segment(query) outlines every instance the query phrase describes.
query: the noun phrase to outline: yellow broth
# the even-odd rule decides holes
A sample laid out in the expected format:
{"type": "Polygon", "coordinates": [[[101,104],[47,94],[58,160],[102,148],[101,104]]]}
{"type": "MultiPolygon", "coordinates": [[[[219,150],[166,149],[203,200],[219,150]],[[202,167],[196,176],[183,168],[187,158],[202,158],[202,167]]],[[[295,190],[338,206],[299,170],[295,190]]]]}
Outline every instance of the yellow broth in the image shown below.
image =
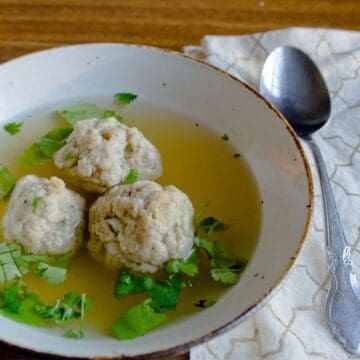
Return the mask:
{"type": "MultiPolygon", "coordinates": [[[[136,105],[136,103],[121,110],[126,125],[138,127],[144,134],[159,150],[162,156],[164,172],[162,177],[156,181],[162,184],[172,184],[188,194],[196,210],[206,203],[211,202],[205,214],[217,217],[231,226],[226,230],[215,234],[214,238],[221,240],[228,252],[243,258],[250,258],[255,247],[260,225],[261,211],[260,199],[256,183],[243,157],[233,157],[238,152],[231,144],[231,132],[228,141],[224,141],[219,134],[215,133],[205,126],[183,116],[145,104],[136,105]]],[[[140,302],[145,297],[141,295],[125,297],[118,301],[113,298],[113,291],[116,274],[105,269],[91,258],[84,247],[72,261],[68,273],[68,279],[63,285],[55,286],[46,283],[43,279],[32,276],[26,276],[26,281],[31,290],[37,292],[44,303],[52,304],[56,298],[61,298],[68,291],[84,292],[95,299],[95,305],[87,314],[87,325],[100,331],[109,333],[109,326],[128,309],[140,302]]],[[[0,163],[7,165],[11,173],[17,178],[30,173],[45,177],[57,176],[65,179],[62,172],[51,163],[31,168],[19,166],[19,158],[34,141],[48,131],[56,127],[67,126],[52,112],[42,110],[26,116],[31,117],[31,121],[26,122],[21,132],[15,136],[3,135],[0,145],[0,163]]],[[[203,257],[200,275],[192,279],[193,286],[183,290],[177,310],[168,315],[171,319],[201,310],[193,304],[201,299],[216,300],[229,288],[210,279],[207,262],[203,257]]],[[[6,203],[0,203],[0,216],[6,211],[6,203]]],[[[90,203],[95,198],[82,193],[90,203]]]]}

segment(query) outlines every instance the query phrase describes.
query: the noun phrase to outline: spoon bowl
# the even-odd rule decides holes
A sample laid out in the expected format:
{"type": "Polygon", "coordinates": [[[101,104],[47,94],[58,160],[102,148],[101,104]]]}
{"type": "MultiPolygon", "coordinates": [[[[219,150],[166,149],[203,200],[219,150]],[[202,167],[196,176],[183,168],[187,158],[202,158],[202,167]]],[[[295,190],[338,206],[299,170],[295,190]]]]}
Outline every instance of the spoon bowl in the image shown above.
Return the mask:
{"type": "Polygon", "coordinates": [[[306,137],[323,127],[328,120],[330,115],[331,107],[329,93],[325,82],[320,72],[315,64],[305,53],[298,49],[287,46],[283,46],[274,50],[267,58],[263,68],[260,83],[260,92],[278,108],[289,121],[297,133],[302,137],[306,137]]]}

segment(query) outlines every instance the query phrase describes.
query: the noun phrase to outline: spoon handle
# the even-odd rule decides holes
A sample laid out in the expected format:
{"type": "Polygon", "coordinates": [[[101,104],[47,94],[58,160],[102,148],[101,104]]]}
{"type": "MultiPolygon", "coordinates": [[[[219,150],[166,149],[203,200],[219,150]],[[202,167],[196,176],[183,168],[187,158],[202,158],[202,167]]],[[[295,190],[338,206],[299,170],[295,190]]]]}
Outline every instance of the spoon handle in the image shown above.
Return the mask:
{"type": "Polygon", "coordinates": [[[326,248],[328,264],[328,269],[330,277],[330,287],[327,298],[326,307],[326,320],[333,334],[349,353],[360,354],[360,294],[352,264],[351,250],[346,240],[336,207],[334,198],[324,162],[320,150],[314,141],[311,137],[306,139],[313,152],[318,168],[322,191],[325,223],[325,230],[326,248]]]}

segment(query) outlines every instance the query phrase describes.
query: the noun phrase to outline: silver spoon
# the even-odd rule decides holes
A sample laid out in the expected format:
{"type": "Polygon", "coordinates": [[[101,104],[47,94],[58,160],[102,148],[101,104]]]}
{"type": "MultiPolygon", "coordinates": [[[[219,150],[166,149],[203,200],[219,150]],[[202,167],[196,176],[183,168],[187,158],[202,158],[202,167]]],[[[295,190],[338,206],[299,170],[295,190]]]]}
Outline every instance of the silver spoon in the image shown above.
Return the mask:
{"type": "Polygon", "coordinates": [[[328,267],[331,282],[326,304],[326,320],[334,336],[344,347],[349,353],[360,354],[360,292],[353,269],[350,248],[346,240],[336,207],[325,165],[320,150],[311,136],[326,124],[329,119],[331,107],[329,93],[324,80],[314,62],[303,52],[293,47],[283,46],[274,50],[265,61],[260,80],[260,93],[275,105],[290,123],[298,135],[308,142],[313,152],[318,168],[322,188],[325,224],[325,232],[328,267]]]}

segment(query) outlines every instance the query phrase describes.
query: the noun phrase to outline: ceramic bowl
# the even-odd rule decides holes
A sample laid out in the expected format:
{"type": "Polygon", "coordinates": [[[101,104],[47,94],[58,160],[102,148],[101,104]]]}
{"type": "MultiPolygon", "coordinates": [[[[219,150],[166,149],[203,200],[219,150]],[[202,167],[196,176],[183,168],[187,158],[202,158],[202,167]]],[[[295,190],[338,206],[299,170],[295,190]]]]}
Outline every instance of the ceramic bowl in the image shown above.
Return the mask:
{"type": "MultiPolygon", "coordinates": [[[[257,247],[248,267],[237,285],[231,289],[212,307],[171,324],[162,326],[143,337],[123,342],[96,333],[90,334],[80,341],[73,341],[63,338],[55,329],[37,328],[21,324],[0,316],[0,340],[18,347],[42,353],[81,358],[136,356],[148,354],[169,354],[185,350],[223,332],[243,320],[264,304],[281,285],[300,250],[308,229],[312,203],[312,185],[309,167],[298,139],[284,118],[254,90],[227,74],[210,66],[177,53],[141,46],[110,44],[90,44],[58,48],[36,53],[13,60],[0,66],[0,103],[1,121],[5,122],[9,119],[37,107],[64,102],[69,99],[111,96],[118,91],[119,85],[131,92],[138,93],[147,101],[153,104],[191,117],[200,123],[204,123],[220,134],[231,133],[231,142],[245,158],[257,180],[263,202],[262,224],[257,247]]],[[[2,132],[0,137],[7,136],[2,132]]]]}

